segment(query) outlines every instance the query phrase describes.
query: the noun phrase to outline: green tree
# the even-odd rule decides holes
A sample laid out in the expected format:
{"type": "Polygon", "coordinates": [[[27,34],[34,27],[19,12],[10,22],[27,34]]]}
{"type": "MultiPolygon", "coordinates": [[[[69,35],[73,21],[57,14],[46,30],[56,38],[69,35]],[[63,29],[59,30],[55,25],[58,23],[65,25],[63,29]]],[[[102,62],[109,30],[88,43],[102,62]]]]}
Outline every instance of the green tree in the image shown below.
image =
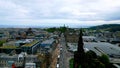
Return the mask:
{"type": "Polygon", "coordinates": [[[101,54],[103,55],[99,57],[99,61],[103,63],[103,65],[104,63],[106,68],[111,68],[110,65],[109,57],[107,55],[103,54],[101,54]]]}
{"type": "Polygon", "coordinates": [[[51,32],[53,32],[57,30],[57,28],[53,27],[54,28],[50,28],[46,29],[46,31],[51,32]]]}
{"type": "Polygon", "coordinates": [[[5,40],[1,40],[0,42],[0,46],[4,45],[2,44],[5,43],[5,40]]]}
{"type": "Polygon", "coordinates": [[[65,27],[59,27],[61,28],[57,29],[63,33],[65,32],[67,28],[65,27]]]}
{"type": "Polygon", "coordinates": [[[105,68],[105,65],[99,61],[95,52],[91,50],[85,53],[86,58],[86,62],[84,66],[86,67],[84,68],[105,68]]]}
{"type": "Polygon", "coordinates": [[[95,52],[91,50],[85,53],[86,54],[86,58],[89,60],[91,60],[97,58],[97,56],[95,52]]]}
{"type": "Polygon", "coordinates": [[[72,58],[69,60],[69,64],[70,68],[74,68],[73,67],[74,58],[72,58]]]}

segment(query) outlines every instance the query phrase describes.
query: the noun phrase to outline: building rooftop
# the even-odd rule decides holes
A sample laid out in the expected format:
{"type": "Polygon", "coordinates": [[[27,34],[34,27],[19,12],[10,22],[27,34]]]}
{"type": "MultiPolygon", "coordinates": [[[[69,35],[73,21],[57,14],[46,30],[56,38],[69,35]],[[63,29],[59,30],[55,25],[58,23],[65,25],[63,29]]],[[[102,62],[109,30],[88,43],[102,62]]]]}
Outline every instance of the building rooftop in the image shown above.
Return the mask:
{"type": "Polygon", "coordinates": [[[16,44],[14,43],[17,41],[10,41],[3,44],[3,45],[7,46],[12,45],[12,46],[16,44]]]}
{"type": "Polygon", "coordinates": [[[23,47],[30,47],[37,43],[38,41],[39,40],[35,40],[30,43],[28,43],[22,46],[23,47]]]}
{"type": "Polygon", "coordinates": [[[0,48],[5,49],[15,49],[19,47],[17,46],[11,45],[7,46],[9,45],[5,46],[0,47],[0,48]]]}
{"type": "Polygon", "coordinates": [[[46,40],[41,43],[42,44],[51,44],[56,40],[52,39],[48,39],[50,40],[46,40]]]}
{"type": "Polygon", "coordinates": [[[29,43],[33,41],[33,39],[24,39],[26,40],[21,40],[14,42],[17,43],[29,43]]]}
{"type": "Polygon", "coordinates": [[[98,53],[96,50],[97,47],[100,51],[101,51],[109,55],[116,55],[120,56],[119,53],[120,55],[120,48],[112,44],[104,42],[85,42],[84,45],[85,47],[98,53]]]}
{"type": "MultiPolygon", "coordinates": [[[[120,57],[120,47],[118,47],[112,44],[105,42],[84,42],[84,47],[86,50],[91,50],[95,52],[96,52],[97,55],[101,55],[101,53],[104,53],[110,56],[112,55],[113,56],[117,58],[118,57],[120,57]],[[86,48],[87,48],[88,49],[86,49],[86,48]]],[[[75,50],[76,52],[77,47],[78,46],[75,46],[75,42],[74,44],[72,43],[70,44],[69,42],[68,44],[70,48],[70,50],[74,50],[73,51],[75,50]]],[[[78,45],[77,42],[76,44],[77,45],[78,45]]]]}
{"type": "Polygon", "coordinates": [[[97,38],[94,36],[83,36],[83,38],[97,38]]]}
{"type": "Polygon", "coordinates": [[[35,65],[35,63],[26,63],[26,65],[35,65]]]}

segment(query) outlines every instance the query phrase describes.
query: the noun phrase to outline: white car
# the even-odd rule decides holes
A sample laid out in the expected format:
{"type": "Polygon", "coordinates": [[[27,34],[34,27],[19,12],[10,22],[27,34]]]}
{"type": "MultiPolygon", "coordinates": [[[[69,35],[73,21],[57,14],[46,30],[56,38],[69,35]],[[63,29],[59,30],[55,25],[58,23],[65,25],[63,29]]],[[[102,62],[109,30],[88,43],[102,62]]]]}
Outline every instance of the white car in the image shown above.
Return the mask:
{"type": "Polygon", "coordinates": [[[59,68],[59,64],[57,64],[56,68],[59,68]]]}

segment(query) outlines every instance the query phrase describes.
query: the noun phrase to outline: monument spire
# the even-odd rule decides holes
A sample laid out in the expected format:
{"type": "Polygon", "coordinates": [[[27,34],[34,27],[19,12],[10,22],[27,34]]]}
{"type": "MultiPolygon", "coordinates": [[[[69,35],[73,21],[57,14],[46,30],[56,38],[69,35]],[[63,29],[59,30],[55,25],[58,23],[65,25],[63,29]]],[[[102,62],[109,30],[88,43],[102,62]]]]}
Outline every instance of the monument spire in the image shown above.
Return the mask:
{"type": "Polygon", "coordinates": [[[78,42],[78,46],[77,51],[81,53],[82,52],[84,52],[83,45],[84,45],[83,42],[82,34],[83,36],[82,29],[80,29],[79,39],[78,42]]]}
{"type": "Polygon", "coordinates": [[[85,54],[83,46],[84,44],[83,45],[83,41],[82,34],[83,36],[82,32],[82,29],[80,29],[79,39],[78,43],[78,47],[76,52],[74,52],[74,68],[79,68],[80,64],[82,66],[83,65],[85,60],[84,60],[85,58],[85,54]]]}

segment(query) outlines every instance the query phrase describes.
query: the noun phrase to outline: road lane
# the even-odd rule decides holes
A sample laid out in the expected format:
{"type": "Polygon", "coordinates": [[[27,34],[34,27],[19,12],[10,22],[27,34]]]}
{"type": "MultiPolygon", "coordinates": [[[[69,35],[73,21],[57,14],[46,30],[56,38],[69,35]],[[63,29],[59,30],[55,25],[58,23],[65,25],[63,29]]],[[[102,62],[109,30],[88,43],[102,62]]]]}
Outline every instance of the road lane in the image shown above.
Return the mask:
{"type": "Polygon", "coordinates": [[[61,48],[60,51],[60,61],[59,59],[60,68],[69,68],[69,64],[68,59],[69,57],[67,56],[69,56],[67,51],[66,42],[64,36],[61,37],[61,42],[60,42],[62,50],[61,48]]]}

